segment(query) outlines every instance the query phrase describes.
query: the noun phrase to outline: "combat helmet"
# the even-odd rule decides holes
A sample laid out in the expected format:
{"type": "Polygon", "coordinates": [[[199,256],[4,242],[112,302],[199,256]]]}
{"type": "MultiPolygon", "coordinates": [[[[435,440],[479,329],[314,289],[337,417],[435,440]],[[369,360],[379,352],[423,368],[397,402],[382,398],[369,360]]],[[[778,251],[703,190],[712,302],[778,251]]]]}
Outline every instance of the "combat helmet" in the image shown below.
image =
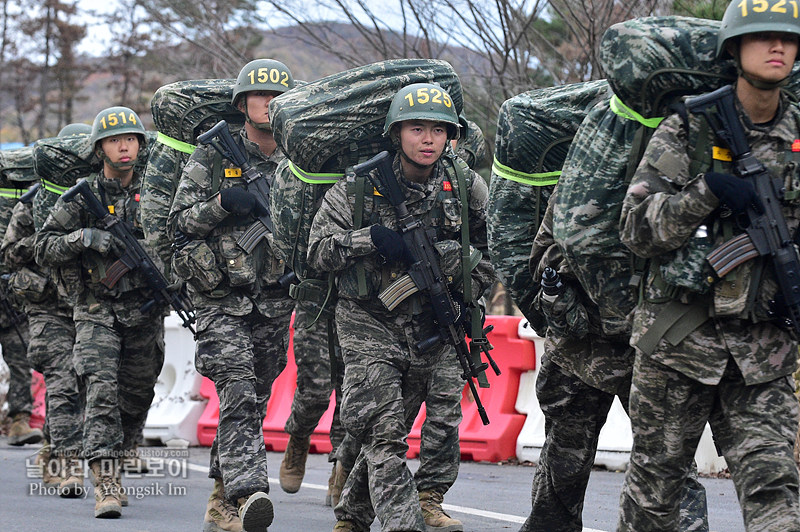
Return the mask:
{"type": "Polygon", "coordinates": [[[772,9],[756,10],[752,0],[745,0],[741,2],[731,2],[725,11],[717,39],[717,47],[716,54],[718,58],[730,57],[724,45],[728,40],[747,34],[762,32],[780,32],[794,34],[800,36],[800,19],[793,15],[792,10],[786,9],[781,12],[772,9]]]}
{"type": "Polygon", "coordinates": [[[232,105],[236,106],[240,94],[252,91],[271,91],[282,93],[294,88],[295,82],[290,70],[284,63],[271,59],[257,59],[248,63],[241,69],[233,89],[232,98],[232,105]]]}
{"type": "Polygon", "coordinates": [[[388,136],[395,123],[408,120],[428,120],[447,123],[448,139],[458,139],[460,126],[458,116],[453,102],[446,90],[436,84],[428,83],[415,83],[402,88],[397,92],[392,101],[385,122],[384,135],[388,136]]]}
{"type": "Polygon", "coordinates": [[[136,133],[139,138],[139,156],[146,147],[146,132],[138,115],[131,108],[120,106],[106,108],[96,116],[91,130],[90,142],[99,157],[114,168],[128,168],[137,160],[122,164],[112,163],[99,147],[97,142],[105,138],[127,133],[136,133]]]}
{"type": "Polygon", "coordinates": [[[66,125],[58,132],[57,137],[63,137],[72,135],[83,134],[91,134],[92,130],[92,126],[82,123],[71,123],[66,125]]]}

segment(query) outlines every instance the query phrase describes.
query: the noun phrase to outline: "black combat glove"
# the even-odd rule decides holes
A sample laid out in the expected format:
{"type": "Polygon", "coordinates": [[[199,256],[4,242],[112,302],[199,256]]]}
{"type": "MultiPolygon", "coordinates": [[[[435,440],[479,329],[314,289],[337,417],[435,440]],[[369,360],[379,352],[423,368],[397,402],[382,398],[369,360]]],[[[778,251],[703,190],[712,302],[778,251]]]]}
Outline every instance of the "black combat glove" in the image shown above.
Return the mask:
{"type": "Polygon", "coordinates": [[[757,212],[763,212],[763,207],[756,193],[755,188],[750,180],[737,177],[730,174],[715,172],[708,172],[704,174],[705,182],[720,202],[728,207],[736,214],[745,214],[749,205],[753,206],[757,212]]]}
{"type": "Polygon", "coordinates": [[[256,204],[256,199],[254,195],[242,188],[238,187],[224,188],[220,192],[220,200],[222,208],[234,215],[239,216],[243,216],[248,214],[252,211],[256,204]]]}
{"type": "Polygon", "coordinates": [[[370,236],[379,253],[388,261],[397,262],[402,261],[413,262],[412,256],[401,235],[397,232],[381,225],[373,225],[370,229],[370,236]]]}

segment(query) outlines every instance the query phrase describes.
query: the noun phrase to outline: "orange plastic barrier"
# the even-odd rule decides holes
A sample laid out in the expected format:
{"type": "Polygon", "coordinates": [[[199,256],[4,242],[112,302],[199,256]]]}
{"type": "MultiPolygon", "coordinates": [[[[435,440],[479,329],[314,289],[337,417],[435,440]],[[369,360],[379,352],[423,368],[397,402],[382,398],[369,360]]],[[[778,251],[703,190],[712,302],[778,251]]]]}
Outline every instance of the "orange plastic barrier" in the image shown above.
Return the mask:
{"type": "MultiPolygon", "coordinates": [[[[525,414],[516,413],[515,406],[521,373],[535,368],[535,351],[533,342],[518,337],[518,325],[522,318],[517,316],[489,315],[485,323],[494,325],[494,330],[486,336],[494,347],[490,353],[502,372],[497,377],[490,367],[486,372],[491,388],[478,388],[478,394],[490,421],[490,425],[483,425],[475,403],[466,384],[462,393],[461,403],[463,418],[459,428],[460,449],[462,460],[495,462],[516,457],[516,441],[526,418],[525,414]]],[[[419,456],[421,428],[426,416],[424,403],[408,437],[409,450],[407,456],[412,459],[419,456]]]]}
{"type": "MultiPolygon", "coordinates": [[[[535,355],[534,344],[528,340],[519,338],[517,330],[521,318],[514,316],[487,316],[487,324],[492,324],[495,328],[489,335],[489,340],[495,348],[491,354],[503,373],[496,377],[490,368],[487,373],[491,388],[479,388],[478,393],[490,420],[490,425],[483,425],[474,402],[466,385],[462,394],[461,402],[463,417],[459,430],[462,460],[498,462],[516,456],[516,440],[527,416],[514,411],[521,373],[535,368],[535,355]]],[[[293,354],[293,344],[290,340],[287,367],[274,383],[263,427],[267,450],[281,452],[285,450],[289,436],[282,430],[291,411],[291,405],[296,387],[296,367],[293,354]]],[[[199,393],[210,400],[198,423],[198,439],[201,445],[210,446],[214,438],[219,417],[219,403],[214,385],[210,380],[204,379],[199,393]]],[[[332,395],[330,404],[312,436],[310,453],[328,453],[331,449],[329,434],[335,403],[332,395]]],[[[408,438],[409,449],[408,456],[412,458],[419,456],[420,433],[425,417],[424,404],[408,438]]]]}

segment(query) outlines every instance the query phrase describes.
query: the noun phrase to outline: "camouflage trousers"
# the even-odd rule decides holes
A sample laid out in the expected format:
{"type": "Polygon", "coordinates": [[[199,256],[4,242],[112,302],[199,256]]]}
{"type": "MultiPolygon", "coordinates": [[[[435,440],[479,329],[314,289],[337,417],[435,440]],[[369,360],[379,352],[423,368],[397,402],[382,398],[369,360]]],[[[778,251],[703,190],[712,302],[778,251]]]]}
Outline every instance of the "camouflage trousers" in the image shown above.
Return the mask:
{"type": "Polygon", "coordinates": [[[75,308],[75,345],[73,351],[73,362],[78,376],[86,391],[85,414],[86,418],[83,429],[83,456],[90,461],[98,458],[118,457],[138,444],[154,394],[154,387],[164,362],[164,327],[162,314],[156,312],[132,322],[120,323],[110,306],[102,305],[91,312],[80,306],[75,308]]]}
{"type": "MultiPolygon", "coordinates": [[[[334,389],[334,381],[341,381],[341,376],[330,377],[332,368],[330,355],[328,321],[321,318],[309,327],[305,325],[312,321],[316,315],[297,304],[295,309],[293,345],[294,358],[297,368],[296,388],[289,417],[285,425],[285,432],[299,438],[307,438],[312,434],[329,405],[331,393],[334,389]]],[[[344,437],[344,431],[336,410],[330,430],[332,448],[331,457],[335,454],[336,450],[344,437]]],[[[339,374],[344,373],[340,350],[336,349],[334,355],[341,359],[334,366],[339,374]]]]}
{"type": "Polygon", "coordinates": [[[792,452],[799,411],[791,376],[783,377],[769,382],[747,386],[732,357],[720,382],[714,386],[702,384],[637,352],[633,376],[630,407],[634,437],[634,443],[621,497],[621,511],[617,531],[678,530],[678,494],[689,470],[706,422],[710,424],[717,445],[726,459],[740,501],[746,529],[751,531],[800,532],[800,508],[798,504],[798,470],[792,452]]]}
{"type": "Polygon", "coordinates": [[[82,451],[82,434],[85,392],[80,385],[73,363],[73,349],[75,341],[75,325],[72,317],[56,313],[50,314],[37,312],[29,315],[30,342],[28,348],[28,359],[32,367],[43,375],[46,387],[46,411],[47,425],[53,453],[60,456],[80,456],[82,451]]]}
{"type": "MultiPolygon", "coordinates": [[[[3,358],[9,368],[10,374],[9,387],[7,395],[7,400],[9,408],[9,418],[20,413],[32,413],[31,374],[31,368],[26,355],[26,347],[14,326],[0,329],[0,344],[3,358]]],[[[28,343],[28,325],[27,321],[17,326],[24,340],[28,343]]]]}
{"type": "MultiPolygon", "coordinates": [[[[545,439],[534,476],[531,493],[532,511],[519,532],[579,532],[583,530],[582,515],[585,493],[596,454],[600,432],[605,424],[615,395],[590,386],[560,367],[546,356],[542,360],[536,383],[536,395],[545,418],[545,439]]],[[[697,479],[696,468],[687,482],[681,502],[681,531],[708,532],[707,506],[704,488],[697,479]]],[[[627,410],[630,381],[620,392],[620,400],[627,410]]]]}
{"type": "MultiPolygon", "coordinates": [[[[406,462],[407,445],[406,438],[424,400],[434,387],[436,368],[446,363],[457,364],[446,346],[421,355],[414,354],[408,344],[408,335],[398,334],[397,329],[380,323],[353,303],[339,301],[336,318],[345,367],[342,409],[342,421],[349,434],[361,443],[361,451],[345,484],[340,502],[335,509],[337,519],[350,520],[367,529],[376,514],[384,530],[424,531],[425,527],[419,503],[416,484],[406,462]]],[[[455,393],[460,397],[460,385],[455,393]]]]}
{"type": "Polygon", "coordinates": [[[264,317],[255,310],[244,316],[232,316],[212,308],[197,310],[197,341],[195,363],[198,372],[214,382],[220,403],[219,421],[216,435],[211,448],[209,477],[222,479],[226,496],[233,502],[258,491],[269,492],[266,450],[262,427],[273,382],[286,367],[290,314],[275,318],[264,317]]]}

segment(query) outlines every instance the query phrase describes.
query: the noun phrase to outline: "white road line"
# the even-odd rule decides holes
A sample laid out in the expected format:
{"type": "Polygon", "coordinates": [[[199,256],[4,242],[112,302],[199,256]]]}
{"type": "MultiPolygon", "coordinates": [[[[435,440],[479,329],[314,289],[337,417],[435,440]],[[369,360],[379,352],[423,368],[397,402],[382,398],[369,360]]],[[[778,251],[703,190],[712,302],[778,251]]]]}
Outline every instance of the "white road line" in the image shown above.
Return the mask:
{"type": "MultiPolygon", "coordinates": [[[[513,515],[488,511],[472,508],[448,504],[442,504],[443,509],[454,512],[483,517],[507,522],[521,524],[525,522],[526,518],[513,515]]],[[[322,490],[327,491],[328,486],[303,482],[301,486],[309,489],[322,490]]],[[[209,467],[189,463],[188,469],[208,474],[209,467]]],[[[605,532],[597,529],[584,528],[582,532],[605,532]]]]}

